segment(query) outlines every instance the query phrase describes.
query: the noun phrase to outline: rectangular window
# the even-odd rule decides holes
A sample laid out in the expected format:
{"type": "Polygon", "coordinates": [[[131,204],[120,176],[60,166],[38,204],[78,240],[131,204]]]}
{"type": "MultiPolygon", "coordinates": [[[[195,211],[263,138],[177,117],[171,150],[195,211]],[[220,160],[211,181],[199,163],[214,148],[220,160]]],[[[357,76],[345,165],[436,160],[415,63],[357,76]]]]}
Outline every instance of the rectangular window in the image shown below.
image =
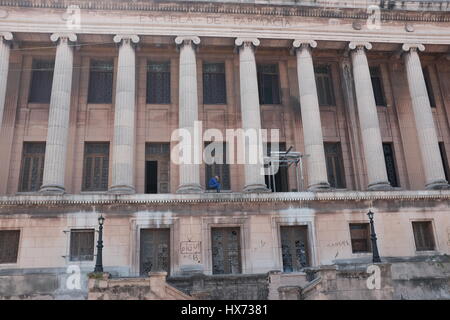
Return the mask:
{"type": "Polygon", "coordinates": [[[280,93],[279,81],[278,64],[258,64],[257,69],[258,82],[259,98],[261,105],[274,104],[281,104],[280,93]]]}
{"type": "Polygon", "coordinates": [[[350,233],[352,249],[352,253],[366,253],[372,251],[371,247],[370,236],[370,228],[369,223],[352,223],[349,225],[350,229],[350,233]]]}
{"type": "Polygon", "coordinates": [[[85,143],[84,162],[83,187],[83,191],[108,191],[109,163],[109,142],[99,143],[87,142],[89,143],[85,143]]]}
{"type": "Polygon", "coordinates": [[[88,95],[88,103],[97,104],[101,103],[106,104],[112,103],[113,87],[113,83],[114,65],[113,61],[100,61],[92,60],[90,66],[89,88],[88,95]]]}
{"type": "Polygon", "coordinates": [[[147,104],[170,104],[171,100],[170,72],[170,62],[148,62],[147,69],[147,104]]]}
{"type": "Polygon", "coordinates": [[[203,100],[204,104],[226,104],[226,88],[225,67],[225,63],[203,63],[203,100]]]}
{"type": "Polygon", "coordinates": [[[283,265],[283,272],[299,272],[304,268],[309,266],[308,241],[307,240],[307,226],[281,226],[280,229],[281,244],[283,265]]]}
{"type": "Polygon", "coordinates": [[[428,251],[435,250],[435,244],[433,232],[432,221],[423,221],[419,222],[415,221],[417,222],[412,222],[414,237],[417,252],[418,251],[428,251]]]}
{"type": "Polygon", "coordinates": [[[34,60],[32,64],[32,74],[29,98],[28,103],[50,103],[52,87],[53,76],[54,66],[54,61],[34,60]]]}
{"type": "Polygon", "coordinates": [[[241,273],[241,258],[240,235],[240,227],[225,227],[223,228],[213,228],[211,229],[213,274],[237,274],[241,273]]]}
{"type": "Polygon", "coordinates": [[[95,229],[73,229],[70,233],[70,261],[91,261],[94,259],[94,255],[95,229]]]}
{"type": "Polygon", "coordinates": [[[439,142],[439,147],[444,170],[446,180],[449,181],[449,172],[450,172],[449,168],[449,164],[446,151],[445,148],[444,142],[439,142]]]}
{"type": "Polygon", "coordinates": [[[170,229],[165,228],[163,229],[141,229],[140,234],[140,274],[147,277],[149,272],[157,272],[164,271],[170,274],[170,229]]]}
{"type": "Polygon", "coordinates": [[[20,230],[0,230],[0,264],[15,263],[17,262],[19,246],[20,236],[20,230]]]}
{"type": "Polygon", "coordinates": [[[381,71],[380,67],[376,66],[372,67],[370,67],[370,72],[372,85],[375,99],[377,107],[378,106],[386,106],[386,102],[384,92],[381,71]]]}
{"type": "Polygon", "coordinates": [[[399,187],[396,165],[395,156],[392,143],[383,143],[383,148],[386,167],[388,179],[392,187],[399,187]]]}
{"type": "Polygon", "coordinates": [[[426,68],[423,68],[423,73],[427,91],[429,100],[430,102],[430,106],[434,108],[435,106],[436,108],[436,103],[435,101],[433,88],[432,86],[428,67],[424,67],[426,68]]]}
{"type": "Polygon", "coordinates": [[[210,179],[215,176],[219,176],[220,181],[222,190],[231,190],[230,181],[230,166],[227,162],[227,151],[226,144],[221,142],[209,142],[205,144],[205,155],[207,155],[209,164],[205,164],[205,168],[206,172],[205,177],[205,185],[208,186],[210,179]]]}
{"type": "Polygon", "coordinates": [[[149,194],[162,193],[169,193],[170,189],[170,143],[146,143],[145,176],[145,193],[149,194]]]}
{"type": "Polygon", "coordinates": [[[44,166],[45,152],[45,142],[24,142],[22,156],[21,172],[20,175],[19,192],[34,192],[39,190],[42,185],[43,177],[44,166]]]}
{"type": "Polygon", "coordinates": [[[335,98],[331,70],[331,65],[318,65],[314,67],[318,95],[319,105],[322,106],[335,106],[335,98]]]}
{"type": "Polygon", "coordinates": [[[328,142],[324,143],[327,171],[328,177],[328,181],[331,187],[335,188],[340,189],[346,188],[345,174],[344,170],[343,159],[342,154],[341,145],[338,141],[337,143],[328,142]]]}

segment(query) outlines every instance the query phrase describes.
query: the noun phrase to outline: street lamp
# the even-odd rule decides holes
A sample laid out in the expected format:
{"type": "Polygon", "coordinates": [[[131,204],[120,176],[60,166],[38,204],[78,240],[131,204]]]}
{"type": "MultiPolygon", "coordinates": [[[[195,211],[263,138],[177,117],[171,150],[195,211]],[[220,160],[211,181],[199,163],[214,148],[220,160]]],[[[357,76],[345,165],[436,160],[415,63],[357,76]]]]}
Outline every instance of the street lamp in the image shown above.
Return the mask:
{"type": "Polygon", "coordinates": [[[94,273],[103,273],[102,253],[103,245],[102,235],[103,231],[103,226],[105,218],[101,215],[98,219],[99,225],[99,233],[97,245],[97,250],[96,263],[94,271],[94,273]]]}
{"type": "Polygon", "coordinates": [[[374,224],[373,219],[374,213],[371,211],[370,210],[367,214],[369,218],[370,222],[371,234],[371,238],[373,257],[373,263],[380,263],[381,261],[378,250],[377,243],[377,238],[375,232],[374,224]]]}

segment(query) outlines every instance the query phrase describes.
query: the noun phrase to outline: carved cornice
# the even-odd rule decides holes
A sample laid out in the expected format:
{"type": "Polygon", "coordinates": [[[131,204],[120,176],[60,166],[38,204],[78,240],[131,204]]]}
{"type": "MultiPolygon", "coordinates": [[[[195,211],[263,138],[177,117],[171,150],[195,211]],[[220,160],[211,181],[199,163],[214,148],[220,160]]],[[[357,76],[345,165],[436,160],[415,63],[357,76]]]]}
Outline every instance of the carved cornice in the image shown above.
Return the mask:
{"type": "MultiPolygon", "coordinates": [[[[76,5],[83,10],[103,10],[126,11],[157,12],[176,12],[214,14],[238,14],[272,16],[292,16],[334,18],[361,19],[367,19],[370,15],[365,8],[342,8],[325,6],[325,4],[313,6],[309,6],[301,3],[286,5],[264,4],[228,3],[214,2],[172,2],[168,1],[160,2],[132,1],[134,2],[124,1],[98,0],[96,1],[62,0],[57,1],[41,0],[21,1],[5,0],[0,0],[0,7],[38,8],[65,9],[71,5],[76,5]]],[[[450,22],[449,7],[449,1],[443,1],[441,7],[443,11],[433,10],[427,11],[426,1],[422,7],[426,10],[403,10],[401,4],[394,9],[381,9],[381,19],[387,21],[393,20],[404,21],[445,22],[450,22]],[[444,10],[447,4],[447,11],[444,10]]],[[[439,5],[439,3],[433,2],[429,2],[430,4],[439,5]]]]}

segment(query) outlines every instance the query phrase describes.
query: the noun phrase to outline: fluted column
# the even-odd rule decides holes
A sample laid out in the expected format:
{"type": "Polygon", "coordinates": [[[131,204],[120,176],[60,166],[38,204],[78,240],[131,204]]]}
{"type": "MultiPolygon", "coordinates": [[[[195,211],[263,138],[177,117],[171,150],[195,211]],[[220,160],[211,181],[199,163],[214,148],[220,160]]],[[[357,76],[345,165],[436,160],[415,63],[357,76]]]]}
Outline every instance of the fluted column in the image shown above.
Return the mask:
{"type": "Polygon", "coordinates": [[[1,130],[6,94],[7,83],[9,67],[10,47],[10,42],[13,38],[12,33],[8,32],[0,32],[0,130],[1,130]]]}
{"type": "Polygon", "coordinates": [[[135,124],[136,66],[136,61],[134,44],[138,43],[140,39],[137,35],[116,35],[113,41],[119,45],[118,64],[116,90],[115,99],[114,132],[112,151],[112,184],[109,190],[111,193],[122,194],[128,194],[135,193],[134,178],[135,130],[135,124]]]}
{"type": "Polygon", "coordinates": [[[66,159],[69,123],[73,67],[73,49],[69,42],[75,42],[78,37],[74,34],[52,34],[50,39],[54,42],[58,42],[57,46],[51,95],[49,112],[48,129],[46,144],[43,179],[43,184],[40,191],[47,194],[64,193],[65,189],[64,181],[65,177],[66,159]]]}
{"type": "Polygon", "coordinates": [[[311,49],[317,46],[316,41],[310,40],[294,40],[293,45],[296,52],[297,60],[297,70],[299,86],[300,99],[304,140],[305,152],[309,157],[307,158],[308,170],[308,189],[313,191],[318,190],[325,190],[330,188],[328,180],[323,140],[322,128],[320,114],[315,77],[311,49]]]}
{"type": "Polygon", "coordinates": [[[200,140],[195,140],[197,136],[194,131],[194,125],[198,118],[198,102],[197,79],[196,48],[200,43],[200,38],[195,36],[183,36],[175,38],[175,42],[179,50],[179,129],[189,132],[191,139],[182,139],[181,144],[184,152],[191,155],[184,154],[184,160],[179,165],[179,186],[176,193],[197,193],[202,192],[200,181],[200,167],[196,160],[201,155],[202,145],[200,140]]]}
{"type": "MultiPolygon", "coordinates": [[[[256,142],[252,139],[246,140],[244,144],[247,151],[246,153],[250,153],[250,150],[257,151],[262,151],[261,127],[260,106],[258,90],[257,73],[255,57],[255,49],[260,43],[259,39],[253,38],[249,39],[241,38],[236,38],[235,43],[239,51],[240,88],[241,106],[242,127],[245,131],[249,130],[255,132],[258,138],[256,142]]],[[[253,164],[249,159],[245,159],[245,181],[244,192],[269,192],[265,183],[263,163],[260,160],[253,164]]]]}
{"type": "Polygon", "coordinates": [[[421,44],[403,44],[403,50],[406,51],[404,58],[409,88],[415,120],[417,133],[426,181],[426,189],[447,189],[449,186],[446,180],[438,143],[435,125],[428,95],[418,51],[424,51],[425,47],[421,44]]]}
{"type": "Polygon", "coordinates": [[[348,47],[352,50],[351,54],[353,70],[353,74],[361,133],[368,179],[368,190],[384,190],[392,188],[388,181],[381,136],[379,125],[378,117],[369,68],[365,50],[369,50],[373,47],[370,43],[364,42],[360,43],[356,42],[351,42],[348,47]]]}

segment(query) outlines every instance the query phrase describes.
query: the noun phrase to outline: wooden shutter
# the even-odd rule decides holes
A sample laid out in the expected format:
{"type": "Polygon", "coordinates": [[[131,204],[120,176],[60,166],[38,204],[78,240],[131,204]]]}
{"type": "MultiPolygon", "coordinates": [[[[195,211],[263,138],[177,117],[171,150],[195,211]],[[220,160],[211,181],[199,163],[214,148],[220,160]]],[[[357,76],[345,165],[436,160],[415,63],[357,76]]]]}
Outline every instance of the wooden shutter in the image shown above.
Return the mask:
{"type": "Polygon", "coordinates": [[[22,161],[20,179],[19,192],[34,192],[39,190],[42,185],[43,177],[45,154],[45,143],[41,142],[25,142],[23,146],[22,161]]]}
{"type": "Polygon", "coordinates": [[[422,221],[420,222],[412,222],[414,236],[416,248],[417,251],[424,251],[435,250],[435,245],[433,232],[432,225],[431,221],[422,221]]]}
{"type": "Polygon", "coordinates": [[[90,68],[89,88],[88,95],[88,103],[103,103],[108,104],[112,103],[113,85],[113,71],[114,65],[112,61],[98,61],[92,60],[90,68]]]}
{"type": "Polygon", "coordinates": [[[428,67],[424,67],[426,68],[423,68],[423,73],[426,87],[430,104],[431,107],[436,107],[436,103],[435,101],[433,88],[432,86],[428,67]]]}
{"type": "Polygon", "coordinates": [[[109,143],[108,142],[104,143],[85,143],[84,163],[83,186],[83,191],[108,191],[109,167],[109,143]]]}
{"type": "Polygon", "coordinates": [[[319,103],[320,106],[335,106],[335,98],[332,79],[331,72],[331,67],[328,65],[319,65],[314,68],[315,72],[316,83],[319,103]]]}
{"type": "Polygon", "coordinates": [[[439,146],[441,158],[443,164],[445,176],[446,180],[449,181],[449,172],[450,172],[449,168],[449,164],[446,151],[445,148],[444,142],[439,142],[439,146]]]}
{"type": "Polygon", "coordinates": [[[353,253],[371,252],[370,234],[369,223],[356,223],[354,224],[350,224],[350,231],[352,250],[353,253]]]}
{"type": "Polygon", "coordinates": [[[94,248],[95,230],[91,229],[80,229],[78,230],[71,230],[70,237],[70,261],[92,261],[94,257],[94,248]]]}
{"type": "Polygon", "coordinates": [[[158,193],[170,193],[170,143],[146,143],[146,161],[158,161],[158,178],[157,176],[158,184],[158,193]]]}
{"type": "Polygon", "coordinates": [[[257,69],[258,73],[258,88],[259,94],[260,104],[281,104],[280,95],[278,65],[274,64],[260,64],[257,69]]]}
{"type": "Polygon", "coordinates": [[[33,65],[32,77],[31,81],[29,97],[29,103],[50,103],[52,86],[53,79],[54,61],[34,60],[33,65]]]}
{"type": "Polygon", "coordinates": [[[0,230],[0,263],[17,263],[19,245],[20,237],[20,230],[0,230]]]}
{"type": "Polygon", "coordinates": [[[332,143],[326,142],[328,143],[324,143],[328,180],[332,188],[344,188],[346,187],[344,167],[343,164],[342,153],[340,143],[332,143]]]}
{"type": "Polygon", "coordinates": [[[309,259],[307,233],[307,226],[281,226],[280,229],[281,246],[283,266],[283,272],[296,272],[300,271],[304,268],[309,266],[309,259]]]}
{"type": "Polygon", "coordinates": [[[147,68],[147,104],[170,104],[170,93],[171,89],[170,82],[170,62],[149,62],[147,68]]]}
{"type": "Polygon", "coordinates": [[[397,175],[396,164],[395,157],[392,145],[391,143],[383,143],[383,148],[385,161],[387,172],[388,180],[390,183],[392,187],[399,187],[399,185],[397,175]]]}
{"type": "MultiPolygon", "coordinates": [[[[208,186],[210,179],[215,176],[219,176],[222,189],[225,190],[231,190],[230,177],[230,166],[227,162],[227,152],[226,143],[223,143],[222,147],[223,152],[222,159],[222,163],[205,164],[205,185],[208,186]]],[[[213,143],[221,143],[223,142],[209,142],[205,143],[205,147],[213,143]]],[[[213,154],[214,157],[220,157],[220,155],[213,154]]],[[[214,150],[217,151],[217,149],[214,150]]]]}
{"type": "Polygon", "coordinates": [[[240,227],[227,227],[223,228],[211,228],[212,250],[212,254],[213,274],[237,274],[241,273],[241,258],[240,235],[240,227]]]}
{"type": "Polygon", "coordinates": [[[226,104],[226,90],[225,67],[225,63],[203,63],[203,104],[226,104]]]}
{"type": "Polygon", "coordinates": [[[382,80],[381,71],[380,67],[376,66],[374,67],[370,67],[371,80],[375,99],[377,107],[378,106],[386,106],[386,104],[382,80]]]}
{"type": "Polygon", "coordinates": [[[140,233],[140,274],[147,276],[149,272],[154,272],[163,271],[170,272],[170,229],[142,229],[140,233]]]}

